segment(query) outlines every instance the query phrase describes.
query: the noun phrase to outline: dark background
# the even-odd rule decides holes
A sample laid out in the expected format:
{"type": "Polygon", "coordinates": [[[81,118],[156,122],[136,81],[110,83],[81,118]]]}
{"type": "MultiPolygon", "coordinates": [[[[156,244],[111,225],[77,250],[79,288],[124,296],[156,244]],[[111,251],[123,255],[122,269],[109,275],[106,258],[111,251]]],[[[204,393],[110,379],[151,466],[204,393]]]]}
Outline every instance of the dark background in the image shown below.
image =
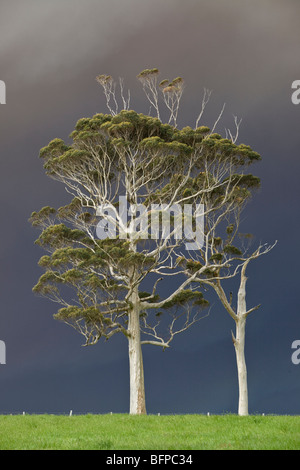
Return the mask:
{"type": "MultiPolygon", "coordinates": [[[[244,231],[255,233],[257,242],[278,243],[272,252],[251,264],[249,271],[247,302],[249,307],[261,303],[263,307],[248,318],[246,351],[248,365],[250,413],[300,414],[300,367],[291,362],[291,343],[300,337],[299,304],[299,141],[300,107],[291,103],[291,83],[300,78],[299,56],[300,36],[300,5],[298,0],[121,0],[51,0],[0,0],[0,77],[7,85],[7,105],[0,105],[0,188],[1,208],[0,281],[0,339],[6,342],[8,364],[0,366],[0,413],[45,413],[128,412],[129,396],[127,341],[120,335],[108,342],[82,348],[83,339],[69,327],[52,319],[56,306],[49,301],[35,297],[31,290],[42,272],[36,263],[43,253],[34,243],[39,233],[27,223],[31,212],[47,205],[58,207],[69,199],[62,185],[47,178],[38,156],[39,150],[55,137],[67,139],[78,119],[107,111],[101,89],[95,80],[96,75],[104,73],[123,77],[132,94],[131,108],[147,114],[149,107],[136,76],[144,68],[159,67],[162,79],[183,76],[186,84],[180,115],[180,126],[194,125],[200,106],[204,87],[212,89],[213,94],[202,121],[202,125],[212,125],[224,102],[226,106],[224,117],[217,130],[222,134],[225,126],[233,128],[233,114],[242,118],[239,141],[248,144],[262,155],[263,160],[252,169],[262,180],[262,187],[244,213],[244,231]]],[[[148,346],[144,347],[147,411],[151,413],[220,413],[237,411],[237,378],[230,330],[234,328],[232,320],[215,299],[210,316],[176,339],[168,351],[148,346]]]]}

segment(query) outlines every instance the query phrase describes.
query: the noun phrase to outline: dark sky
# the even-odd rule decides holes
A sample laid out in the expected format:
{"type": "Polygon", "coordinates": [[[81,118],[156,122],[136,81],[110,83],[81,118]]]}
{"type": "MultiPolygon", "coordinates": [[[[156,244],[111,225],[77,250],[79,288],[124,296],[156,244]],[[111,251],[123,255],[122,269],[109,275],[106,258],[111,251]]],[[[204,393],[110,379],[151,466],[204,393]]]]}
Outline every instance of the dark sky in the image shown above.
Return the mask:
{"type": "MultiPolygon", "coordinates": [[[[39,234],[27,223],[31,212],[47,205],[58,207],[68,200],[63,186],[47,178],[38,157],[39,150],[55,137],[67,139],[79,118],[107,111],[100,87],[95,80],[96,75],[104,73],[123,77],[132,94],[131,107],[147,114],[149,106],[135,77],[142,69],[158,67],[162,78],[184,77],[186,85],[181,108],[180,125],[194,125],[205,86],[214,91],[202,123],[211,127],[224,102],[226,111],[218,132],[232,125],[233,113],[242,119],[239,141],[248,144],[264,158],[252,171],[262,178],[262,187],[246,210],[243,223],[246,231],[256,234],[256,242],[278,243],[272,252],[252,263],[249,272],[247,302],[250,307],[262,303],[260,310],[248,318],[246,346],[249,383],[250,413],[300,414],[300,367],[291,363],[292,342],[300,338],[299,293],[299,147],[300,107],[291,103],[291,83],[300,78],[299,48],[300,42],[300,4],[298,0],[94,0],[0,0],[0,79],[6,82],[8,103],[0,106],[0,196],[1,200],[0,289],[0,339],[6,342],[8,364],[0,366],[0,413],[69,413],[85,413],[128,412],[129,400],[128,362],[126,338],[116,336],[109,342],[82,348],[83,338],[69,327],[54,320],[55,304],[33,296],[32,288],[41,273],[37,263],[43,252],[33,243],[39,234]]],[[[230,332],[234,327],[232,320],[215,299],[210,316],[176,339],[167,352],[145,345],[144,352],[147,409],[149,413],[220,413],[237,411],[237,381],[234,352],[230,332]]]]}

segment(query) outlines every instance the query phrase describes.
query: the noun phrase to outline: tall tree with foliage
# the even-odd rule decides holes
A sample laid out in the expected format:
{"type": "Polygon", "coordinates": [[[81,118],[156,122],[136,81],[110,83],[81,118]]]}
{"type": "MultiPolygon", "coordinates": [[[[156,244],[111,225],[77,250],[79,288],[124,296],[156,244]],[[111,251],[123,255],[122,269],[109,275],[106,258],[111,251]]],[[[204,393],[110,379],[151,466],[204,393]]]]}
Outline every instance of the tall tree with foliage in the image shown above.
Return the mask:
{"type": "Polygon", "coordinates": [[[72,143],[67,145],[62,139],[54,139],[40,151],[46,174],[64,184],[71,196],[69,204],[56,209],[47,206],[31,215],[31,223],[42,230],[36,243],[48,252],[38,262],[45,270],[33,291],[61,305],[54,317],[70,325],[84,336],[86,345],[96,344],[101,337],[107,340],[117,333],[123,333],[128,341],[130,380],[130,414],[144,414],[146,410],[142,345],[147,344],[168,348],[176,335],[185,331],[203,316],[202,311],[209,305],[198,285],[202,277],[228,267],[231,261],[236,260],[236,253],[227,247],[226,256],[205,256],[201,262],[190,259],[190,255],[197,256],[205,250],[197,237],[199,208],[204,208],[202,215],[208,221],[225,207],[227,212],[240,204],[240,198],[246,198],[247,191],[258,184],[257,178],[244,174],[244,168],[261,157],[249,147],[237,144],[230,132],[225,139],[206,126],[198,126],[208,97],[206,91],[195,127],[177,128],[178,111],[184,83],[182,78],[157,83],[158,69],[148,69],[137,75],[157,116],[140,114],[130,109],[130,94],[125,96],[123,83],[120,79],[120,101],[117,97],[116,85],[111,76],[101,75],[96,78],[104,90],[109,114],[97,114],[93,117],[80,119],[71,135],[72,143]],[[169,119],[166,124],[160,120],[159,104],[161,97],[169,113],[169,119]],[[197,240],[190,244],[193,234],[197,240]],[[159,223],[159,213],[163,223],[159,223]]]}

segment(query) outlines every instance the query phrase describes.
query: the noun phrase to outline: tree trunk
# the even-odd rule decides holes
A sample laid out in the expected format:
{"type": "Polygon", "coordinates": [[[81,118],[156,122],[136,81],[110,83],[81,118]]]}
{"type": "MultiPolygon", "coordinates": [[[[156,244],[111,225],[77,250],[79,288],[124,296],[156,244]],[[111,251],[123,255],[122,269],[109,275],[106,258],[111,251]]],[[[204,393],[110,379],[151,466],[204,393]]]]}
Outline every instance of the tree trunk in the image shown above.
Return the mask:
{"type": "Polygon", "coordinates": [[[135,294],[133,299],[134,301],[132,310],[130,311],[128,328],[129,356],[130,386],[130,414],[146,414],[146,412],[144,378],[143,361],[140,334],[140,321],[139,317],[140,313],[139,303],[135,294]]]}
{"type": "Polygon", "coordinates": [[[248,416],[248,395],[247,372],[245,357],[245,331],[247,314],[246,316],[246,283],[247,279],[245,275],[246,263],[241,270],[241,279],[238,293],[237,306],[236,331],[236,336],[233,340],[235,348],[237,364],[239,391],[239,397],[238,414],[242,416],[248,416]]]}
{"type": "Polygon", "coordinates": [[[245,332],[246,318],[247,317],[243,316],[237,320],[236,325],[236,336],[234,340],[234,344],[235,348],[237,365],[238,376],[239,390],[239,395],[238,414],[241,416],[248,416],[248,394],[247,375],[247,371],[245,357],[245,332]]]}

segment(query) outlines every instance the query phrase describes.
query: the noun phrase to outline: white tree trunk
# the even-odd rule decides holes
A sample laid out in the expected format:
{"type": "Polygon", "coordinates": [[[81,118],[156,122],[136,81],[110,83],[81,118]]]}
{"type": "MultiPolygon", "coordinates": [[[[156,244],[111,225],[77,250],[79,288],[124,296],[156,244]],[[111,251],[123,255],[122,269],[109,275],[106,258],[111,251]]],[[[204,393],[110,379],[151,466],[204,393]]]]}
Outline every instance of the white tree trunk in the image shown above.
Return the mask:
{"type": "Polygon", "coordinates": [[[234,344],[235,348],[238,374],[239,394],[238,414],[242,416],[248,416],[248,392],[247,375],[247,371],[245,357],[245,332],[246,318],[247,317],[243,316],[237,320],[236,325],[236,336],[234,340],[234,344]]]}
{"type": "Polygon", "coordinates": [[[236,336],[233,340],[235,348],[237,364],[239,391],[239,397],[238,414],[242,416],[248,416],[248,394],[247,371],[245,357],[245,331],[247,314],[246,305],[246,283],[247,279],[245,275],[246,263],[241,272],[241,279],[238,294],[236,326],[236,336]]]}
{"type": "Polygon", "coordinates": [[[135,301],[129,315],[128,333],[129,351],[129,360],[130,382],[130,414],[146,414],[145,395],[144,379],[143,360],[140,333],[140,322],[139,317],[140,313],[140,309],[135,295],[132,297],[135,301]]]}

